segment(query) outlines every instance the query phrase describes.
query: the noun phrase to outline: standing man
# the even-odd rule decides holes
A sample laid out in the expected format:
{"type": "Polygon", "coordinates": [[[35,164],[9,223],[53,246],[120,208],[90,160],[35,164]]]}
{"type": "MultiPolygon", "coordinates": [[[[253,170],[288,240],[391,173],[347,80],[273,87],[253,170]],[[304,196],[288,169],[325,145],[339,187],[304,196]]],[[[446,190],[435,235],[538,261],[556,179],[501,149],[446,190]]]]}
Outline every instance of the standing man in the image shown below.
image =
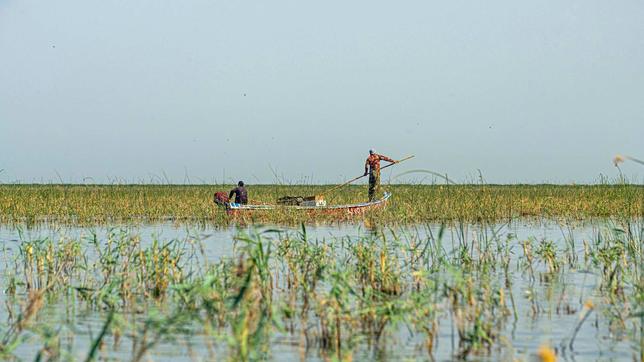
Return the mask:
{"type": "Polygon", "coordinates": [[[239,181],[236,188],[232,189],[229,194],[229,199],[233,200],[231,199],[234,194],[235,196],[234,202],[240,204],[247,204],[248,202],[247,192],[244,186],[244,182],[243,181],[239,181]]]}
{"type": "Polygon", "coordinates": [[[379,193],[380,183],[380,161],[382,160],[390,162],[395,164],[396,161],[383,155],[377,154],[374,149],[369,149],[369,155],[365,163],[365,171],[364,176],[369,175],[369,187],[368,191],[369,197],[369,202],[374,201],[377,193],[379,193]]]}

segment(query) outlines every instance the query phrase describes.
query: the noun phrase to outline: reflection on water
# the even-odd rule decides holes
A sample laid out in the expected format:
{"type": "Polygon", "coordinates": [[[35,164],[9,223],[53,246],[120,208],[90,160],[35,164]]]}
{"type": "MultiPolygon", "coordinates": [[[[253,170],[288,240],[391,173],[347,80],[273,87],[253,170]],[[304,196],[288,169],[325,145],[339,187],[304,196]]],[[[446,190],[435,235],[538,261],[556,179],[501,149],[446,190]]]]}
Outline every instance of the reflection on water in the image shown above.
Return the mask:
{"type": "MultiPolygon", "coordinates": [[[[472,224],[406,226],[402,228],[381,227],[368,220],[363,224],[339,224],[331,226],[306,226],[307,240],[331,245],[359,243],[366,239],[398,240],[402,246],[419,246],[440,249],[450,258],[464,252],[475,258],[486,243],[507,241],[509,248],[507,270],[492,269],[481,271],[490,275],[481,279],[506,284],[508,295],[504,297],[511,314],[489,354],[469,356],[474,360],[504,360],[532,358],[541,345],[554,346],[563,360],[600,360],[631,361],[642,353],[638,332],[641,325],[641,319],[627,318],[624,326],[618,326],[612,310],[601,305],[610,302],[603,290],[601,271],[592,268],[586,259],[588,246],[619,225],[607,220],[572,222],[516,220],[507,224],[484,225],[472,224]],[[548,273],[548,244],[542,241],[552,241],[553,250],[561,255],[564,250],[574,250],[567,254],[578,261],[561,273],[548,273]],[[574,351],[564,347],[578,324],[584,303],[593,300],[597,307],[580,329],[574,344],[574,351]],[[535,250],[530,251],[544,256],[529,270],[525,267],[526,249],[521,242],[532,239],[535,250]]],[[[13,262],[22,241],[48,238],[54,240],[65,238],[103,241],[116,230],[139,235],[143,246],[149,245],[155,240],[198,240],[204,257],[210,262],[237,255],[235,237],[241,233],[252,234],[274,229],[282,231],[267,233],[263,236],[277,242],[287,235],[302,233],[302,229],[270,226],[216,228],[177,226],[170,224],[104,227],[98,228],[42,227],[32,229],[0,227],[0,242],[3,248],[0,272],[5,290],[11,270],[21,267],[13,262]]],[[[26,339],[12,354],[24,360],[33,360],[47,342],[48,328],[56,329],[66,356],[72,359],[84,359],[106,319],[106,312],[100,309],[81,307],[77,301],[64,299],[48,305],[38,318],[44,328],[34,327],[25,333],[26,339]]],[[[383,360],[430,359],[425,347],[426,338],[412,331],[405,320],[390,325],[391,333],[386,334],[376,347],[357,341],[352,359],[361,360],[379,358],[383,360]]],[[[214,356],[222,360],[228,357],[225,341],[204,335],[200,328],[195,327],[193,333],[177,333],[172,341],[164,340],[154,346],[147,355],[153,360],[200,360],[214,356]]],[[[300,334],[283,331],[272,334],[269,357],[276,360],[299,359],[302,355],[311,360],[326,360],[334,357],[317,348],[302,351],[300,334]]],[[[447,312],[439,314],[436,337],[433,347],[433,356],[438,360],[451,360],[457,355],[459,337],[455,331],[455,316],[447,312]]],[[[119,338],[109,337],[101,356],[121,360],[131,360],[138,341],[136,336],[126,335],[119,338]]],[[[11,318],[9,308],[0,308],[1,331],[7,330],[6,321],[11,318]]],[[[143,320],[144,316],[134,313],[122,316],[122,325],[143,320]]],[[[643,222],[636,221],[634,238],[642,248],[643,222]]],[[[3,306],[11,302],[5,293],[0,299],[3,306]]],[[[627,288],[635,287],[626,281],[627,288]]],[[[462,255],[466,263],[468,255],[462,255]]]]}

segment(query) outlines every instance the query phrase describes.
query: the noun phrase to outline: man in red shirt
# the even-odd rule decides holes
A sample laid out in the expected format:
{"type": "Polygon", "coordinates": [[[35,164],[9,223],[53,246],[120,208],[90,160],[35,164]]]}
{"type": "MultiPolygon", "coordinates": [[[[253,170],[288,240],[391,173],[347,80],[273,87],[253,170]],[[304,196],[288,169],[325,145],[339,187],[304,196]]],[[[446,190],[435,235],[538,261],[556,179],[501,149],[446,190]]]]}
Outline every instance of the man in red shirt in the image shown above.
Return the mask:
{"type": "Polygon", "coordinates": [[[379,193],[380,183],[380,162],[381,160],[390,162],[395,163],[396,161],[386,156],[377,154],[374,149],[371,149],[365,163],[365,171],[364,176],[369,175],[369,201],[374,201],[375,197],[379,193]]]}

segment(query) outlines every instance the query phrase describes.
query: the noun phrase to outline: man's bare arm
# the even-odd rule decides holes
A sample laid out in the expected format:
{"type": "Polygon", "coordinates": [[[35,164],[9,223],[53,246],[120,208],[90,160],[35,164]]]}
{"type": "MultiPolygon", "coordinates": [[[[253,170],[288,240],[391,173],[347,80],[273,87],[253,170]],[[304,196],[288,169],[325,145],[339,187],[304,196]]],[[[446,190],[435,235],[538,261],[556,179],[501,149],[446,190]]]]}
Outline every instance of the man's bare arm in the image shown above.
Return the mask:
{"type": "Polygon", "coordinates": [[[396,161],[388,157],[383,155],[379,155],[380,160],[389,161],[387,162],[395,163],[396,161]]]}

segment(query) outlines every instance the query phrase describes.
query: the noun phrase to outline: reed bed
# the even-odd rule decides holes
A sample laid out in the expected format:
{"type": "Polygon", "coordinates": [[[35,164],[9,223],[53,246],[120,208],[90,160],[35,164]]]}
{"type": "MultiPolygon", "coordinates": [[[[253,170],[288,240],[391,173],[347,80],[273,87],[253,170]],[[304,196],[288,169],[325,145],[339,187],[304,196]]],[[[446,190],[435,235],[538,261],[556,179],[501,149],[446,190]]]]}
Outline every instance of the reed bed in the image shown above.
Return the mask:
{"type": "Polygon", "coordinates": [[[642,358],[642,330],[644,315],[644,222],[618,218],[599,227],[593,240],[579,240],[569,228],[563,244],[546,239],[530,238],[519,240],[514,235],[498,233],[498,225],[487,224],[443,226],[437,229],[375,229],[363,236],[325,239],[311,238],[304,226],[298,231],[265,230],[235,237],[233,254],[213,261],[205,255],[200,239],[191,236],[173,241],[147,240],[125,230],[112,229],[104,239],[91,232],[81,238],[24,240],[2,254],[5,321],[0,323],[0,357],[17,361],[21,344],[29,343],[36,360],[117,359],[138,361],[159,358],[177,358],[181,360],[273,360],[315,358],[331,362],[371,359],[462,359],[519,360],[588,359],[588,353],[580,354],[576,339],[579,331],[594,330],[591,334],[604,343],[630,343],[619,356],[635,360],[642,358]],[[558,338],[552,337],[540,348],[523,349],[512,344],[518,322],[558,318],[565,332],[558,338]],[[101,320],[90,333],[79,335],[84,315],[99,315],[101,320]],[[583,275],[585,283],[571,282],[570,275],[583,275]]]}
{"type": "MultiPolygon", "coordinates": [[[[454,221],[496,221],[522,217],[555,217],[586,218],[616,216],[627,218],[644,216],[644,186],[616,184],[612,185],[575,186],[545,185],[390,185],[382,187],[394,195],[386,208],[368,213],[366,217],[383,224],[399,223],[407,224],[454,221]]],[[[177,185],[0,185],[0,224],[54,222],[68,224],[110,224],[116,222],[153,222],[170,220],[181,223],[201,222],[216,225],[226,225],[240,220],[231,218],[214,205],[212,200],[214,191],[227,190],[232,186],[220,185],[181,186],[177,185]]],[[[274,203],[278,197],[288,195],[311,195],[323,193],[329,188],[325,186],[304,186],[252,185],[248,187],[252,203],[274,203]]],[[[331,222],[348,219],[341,215],[329,216],[317,215],[313,218],[308,214],[279,210],[254,214],[240,221],[296,225],[302,222],[331,222]]],[[[329,203],[344,204],[366,201],[366,186],[349,186],[340,191],[327,196],[329,203]]]]}

